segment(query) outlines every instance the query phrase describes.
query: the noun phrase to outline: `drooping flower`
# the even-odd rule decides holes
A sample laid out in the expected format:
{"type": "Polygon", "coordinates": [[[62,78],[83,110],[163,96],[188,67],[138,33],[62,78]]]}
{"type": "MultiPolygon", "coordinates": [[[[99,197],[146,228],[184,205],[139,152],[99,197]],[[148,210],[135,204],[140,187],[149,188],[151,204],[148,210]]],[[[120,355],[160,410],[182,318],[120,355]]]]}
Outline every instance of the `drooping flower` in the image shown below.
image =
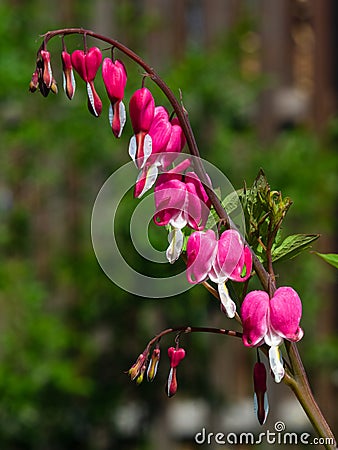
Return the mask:
{"type": "Polygon", "coordinates": [[[127,73],[124,64],[118,60],[113,61],[109,58],[105,58],[102,65],[102,76],[110,102],[109,113],[109,120],[114,134],[118,139],[121,135],[126,121],[126,110],[123,101],[125,88],[127,80],[127,73]]]}
{"type": "Polygon", "coordinates": [[[194,172],[187,172],[184,176],[172,170],[160,175],[157,181],[154,192],[155,196],[155,210],[154,220],[155,224],[160,226],[171,225],[172,229],[168,235],[169,246],[166,252],[167,258],[171,264],[176,261],[182,252],[183,242],[184,236],[182,230],[186,225],[195,230],[203,230],[208,218],[211,203],[200,180],[194,172]]]}
{"type": "Polygon", "coordinates": [[[143,168],[152,151],[152,140],[149,134],[149,131],[153,121],[155,109],[155,102],[151,92],[146,88],[144,87],[134,92],[129,103],[129,112],[134,134],[130,140],[129,147],[129,154],[139,169],[143,168]]]}
{"type": "Polygon", "coordinates": [[[205,232],[196,231],[190,235],[187,244],[187,278],[190,283],[194,284],[204,282],[208,277],[212,281],[218,284],[218,290],[221,302],[227,315],[231,318],[235,316],[236,306],[234,302],[230,297],[225,283],[228,279],[239,282],[245,281],[250,277],[252,266],[252,257],[250,249],[243,243],[240,234],[235,229],[230,229],[223,232],[218,241],[213,230],[208,230],[205,232]],[[245,275],[242,274],[245,269],[245,275]]]}
{"type": "Polygon", "coordinates": [[[96,47],[92,47],[87,51],[80,50],[76,50],[72,53],[71,57],[71,61],[74,68],[78,73],[82,79],[86,82],[88,98],[88,108],[91,113],[96,117],[100,115],[102,111],[102,103],[100,98],[95,89],[94,82],[95,77],[100,66],[102,59],[102,55],[100,49],[96,47]]]}
{"type": "Polygon", "coordinates": [[[260,424],[263,425],[265,422],[268,414],[269,408],[267,396],[267,392],[266,379],[267,378],[266,373],[265,365],[260,361],[255,363],[253,374],[254,388],[254,409],[260,424]]]}
{"type": "Polygon", "coordinates": [[[177,382],[177,368],[180,362],[184,359],[185,355],[185,349],[181,348],[170,347],[168,350],[168,354],[170,361],[170,369],[167,384],[167,394],[169,398],[176,394],[178,385],[177,382]]]}
{"type": "Polygon", "coordinates": [[[269,354],[270,365],[276,382],[279,383],[284,376],[284,369],[279,347],[283,343],[283,339],[295,342],[299,341],[303,335],[303,331],[299,325],[302,313],[302,306],[301,301],[296,291],[290,287],[280,287],[275,292],[272,298],[264,291],[256,290],[249,293],[245,298],[241,307],[241,314],[243,325],[243,344],[251,348],[265,343],[270,347],[269,354]]]}
{"type": "Polygon", "coordinates": [[[61,54],[62,63],[63,71],[63,87],[65,92],[67,96],[71,101],[74,96],[76,87],[75,77],[74,76],[72,63],[71,59],[71,55],[68,53],[66,49],[64,49],[61,54]]]}
{"type": "Polygon", "coordinates": [[[177,118],[169,119],[169,115],[167,111],[164,107],[160,106],[155,108],[154,118],[148,134],[152,140],[152,150],[144,166],[140,172],[135,185],[134,196],[137,198],[141,197],[144,193],[152,187],[157,178],[159,170],[165,171],[169,165],[173,163],[178,155],[182,150],[186,142],[184,134],[177,118]]]}

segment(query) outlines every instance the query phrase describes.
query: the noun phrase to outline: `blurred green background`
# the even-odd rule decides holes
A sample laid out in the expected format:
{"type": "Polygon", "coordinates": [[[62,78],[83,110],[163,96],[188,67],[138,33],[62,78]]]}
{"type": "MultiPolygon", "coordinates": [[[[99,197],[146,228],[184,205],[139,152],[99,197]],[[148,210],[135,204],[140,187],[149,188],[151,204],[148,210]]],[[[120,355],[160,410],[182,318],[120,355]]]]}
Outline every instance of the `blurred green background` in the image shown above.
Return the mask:
{"type": "MultiPolygon", "coordinates": [[[[319,233],[323,235],[313,249],[328,253],[336,251],[336,226],[338,121],[336,115],[338,88],[335,26],[338,22],[337,6],[334,1],[304,0],[219,1],[109,0],[55,2],[34,0],[0,1],[0,126],[1,132],[0,235],[0,450],[189,449],[198,447],[193,438],[203,425],[220,432],[273,430],[274,420],[284,420],[288,431],[311,430],[284,386],[270,385],[270,416],[265,426],[258,429],[251,405],[252,390],[251,373],[256,354],[229,338],[203,335],[186,336],[181,342],[188,354],[180,367],[178,396],[168,400],[163,389],[169,369],[165,349],[173,344],[173,337],[164,341],[159,373],[153,384],[133,385],[125,374],[154,333],[170,325],[185,325],[233,327],[206,291],[199,285],[179,296],[165,300],[141,299],[121,290],[106,277],[98,265],[91,245],[90,228],[92,206],[103,183],[117,168],[129,161],[128,140],[132,133],[129,121],[121,140],[115,141],[106,118],[108,103],[100,77],[96,86],[105,102],[102,117],[95,119],[87,111],[85,85],[77,77],[77,93],[70,103],[62,91],[60,59],[61,39],[55,38],[49,47],[60,94],[46,98],[27,91],[42,33],[55,28],[81,26],[118,39],[136,51],[159,72],[177,94],[181,88],[202,157],[219,167],[237,189],[251,183],[262,166],[272,187],[291,197],[294,203],[285,222],[284,233],[319,233]]],[[[299,345],[317,399],[333,429],[337,431],[338,353],[336,292],[337,282],[335,271],[308,251],[292,261],[276,265],[279,285],[292,285],[300,294],[305,308],[302,323],[306,335],[299,345]]],[[[137,203],[130,194],[122,208],[117,236],[125,253],[132,252],[128,228],[130,213],[137,203]]],[[[140,70],[125,60],[129,76],[125,103],[141,81],[140,70]]],[[[151,227],[151,241],[162,250],[166,247],[166,231],[151,227]]],[[[82,48],[81,36],[67,38],[68,49],[82,48]]],[[[146,262],[140,258],[135,260],[135,269],[147,271],[146,262]]],[[[152,89],[158,103],[168,105],[158,89],[152,89]]],[[[174,268],[150,266],[152,271],[173,273],[174,268]]]]}

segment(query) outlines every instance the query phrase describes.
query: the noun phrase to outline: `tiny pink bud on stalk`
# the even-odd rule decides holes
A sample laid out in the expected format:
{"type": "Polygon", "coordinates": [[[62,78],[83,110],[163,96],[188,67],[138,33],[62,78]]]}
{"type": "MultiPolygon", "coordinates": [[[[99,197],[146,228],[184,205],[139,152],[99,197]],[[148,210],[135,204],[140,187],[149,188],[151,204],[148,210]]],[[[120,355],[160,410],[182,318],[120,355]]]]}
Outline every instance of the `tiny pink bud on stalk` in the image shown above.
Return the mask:
{"type": "Polygon", "coordinates": [[[86,52],[80,50],[76,50],[72,53],[71,57],[71,61],[74,68],[78,73],[82,79],[86,82],[87,87],[88,101],[88,108],[91,113],[96,117],[100,115],[102,111],[102,103],[100,98],[95,89],[94,82],[95,77],[100,66],[102,59],[102,55],[100,49],[96,47],[92,47],[86,52]]]}
{"type": "Polygon", "coordinates": [[[170,370],[167,383],[167,393],[168,397],[171,397],[176,394],[178,385],[177,382],[177,377],[176,370],[177,372],[177,367],[182,359],[184,359],[185,355],[185,350],[182,348],[178,348],[170,347],[168,350],[168,354],[170,361],[170,370]]]}
{"type": "Polygon", "coordinates": [[[73,68],[71,60],[71,55],[65,50],[63,50],[61,54],[62,63],[63,71],[63,87],[66,94],[69,99],[71,100],[74,96],[76,86],[75,79],[73,72],[73,68]]]}
{"type": "Polygon", "coordinates": [[[269,409],[267,397],[266,376],[266,371],[265,366],[262,362],[257,362],[254,367],[253,375],[254,385],[254,408],[259,422],[262,426],[265,422],[268,414],[269,409]]]}
{"type": "Polygon", "coordinates": [[[160,358],[160,348],[156,347],[153,351],[148,367],[147,372],[147,380],[149,381],[153,381],[156,375],[159,362],[160,358]]]}
{"type": "Polygon", "coordinates": [[[117,60],[114,62],[109,58],[105,58],[102,65],[102,76],[110,102],[111,102],[109,110],[109,120],[114,134],[118,139],[121,135],[126,121],[126,112],[125,107],[122,101],[124,97],[124,91],[127,80],[127,73],[124,65],[121,61],[117,60]]]}

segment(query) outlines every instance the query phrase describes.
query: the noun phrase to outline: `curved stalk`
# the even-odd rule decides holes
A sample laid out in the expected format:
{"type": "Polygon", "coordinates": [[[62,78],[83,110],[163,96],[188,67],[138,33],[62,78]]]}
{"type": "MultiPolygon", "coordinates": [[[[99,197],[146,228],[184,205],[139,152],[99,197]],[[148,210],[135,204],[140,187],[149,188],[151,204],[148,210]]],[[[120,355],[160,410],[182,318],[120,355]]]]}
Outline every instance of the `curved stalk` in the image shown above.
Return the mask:
{"type": "MultiPolygon", "coordinates": [[[[118,41],[82,28],[68,28],[50,31],[43,35],[43,41],[38,51],[45,48],[50,39],[58,35],[64,36],[74,34],[79,34],[92,37],[108,44],[118,49],[145,70],[147,76],[159,87],[170,103],[173,108],[185,135],[190,154],[195,156],[195,171],[203,184],[211,202],[220,219],[233,228],[237,229],[224,209],[218,197],[210,186],[206,172],[202,162],[196,141],[192,130],[187,112],[168,86],[154,70],[154,69],[130,49],[118,41]]],[[[292,374],[287,373],[283,380],[292,389],[310,420],[319,437],[335,439],[333,434],[314,398],[297,347],[295,343],[285,342],[292,370],[292,374]]],[[[271,276],[266,270],[254,252],[252,251],[254,269],[264,289],[272,296],[276,289],[272,267],[270,267],[271,276]]],[[[197,331],[224,334],[240,337],[242,333],[218,329],[199,327],[178,327],[165,330],[150,341],[149,346],[164,335],[175,331],[185,333],[197,331]]],[[[326,448],[331,450],[336,448],[335,445],[326,444],[326,448]]]]}

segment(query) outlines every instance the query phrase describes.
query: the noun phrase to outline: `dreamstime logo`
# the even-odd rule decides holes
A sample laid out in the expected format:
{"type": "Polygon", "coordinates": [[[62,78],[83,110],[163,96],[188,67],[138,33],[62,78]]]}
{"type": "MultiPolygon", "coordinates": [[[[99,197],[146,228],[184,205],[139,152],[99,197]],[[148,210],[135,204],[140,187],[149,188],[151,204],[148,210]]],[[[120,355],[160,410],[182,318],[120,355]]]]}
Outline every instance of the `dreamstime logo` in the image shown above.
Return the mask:
{"type": "Polygon", "coordinates": [[[335,445],[334,438],[325,438],[313,437],[312,439],[310,434],[306,432],[301,433],[291,432],[286,432],[286,424],[282,421],[277,421],[274,425],[274,431],[267,430],[256,435],[251,432],[244,432],[238,433],[230,432],[226,433],[218,432],[209,432],[204,428],[195,435],[194,439],[197,444],[201,445],[205,444],[210,445],[216,444],[221,445],[256,445],[264,443],[275,445],[335,445]]]}
{"type": "MultiPolygon", "coordinates": [[[[93,207],[91,228],[92,242],[96,257],[105,274],[118,286],[128,292],[145,298],[163,298],[173,296],[186,291],[193,286],[187,282],[184,268],[178,273],[175,265],[171,266],[166,259],[165,250],[159,250],[152,244],[149,231],[156,232],[165,236],[157,226],[152,223],[155,210],[153,190],[140,199],[133,199],[133,191],[137,174],[134,163],[130,162],[124,165],[114,172],[106,181],[99,192],[93,207]],[[165,276],[155,277],[146,272],[142,273],[135,267],[147,267],[154,263],[167,265],[165,276]],[[133,264],[136,259],[139,264],[133,264]]],[[[212,182],[213,187],[219,192],[222,200],[226,199],[226,208],[229,215],[242,234],[245,230],[244,214],[237,193],[225,175],[216,167],[207,161],[201,160],[212,182]]],[[[181,154],[176,159],[176,165],[189,158],[192,171],[197,158],[186,154],[181,154]]]]}

